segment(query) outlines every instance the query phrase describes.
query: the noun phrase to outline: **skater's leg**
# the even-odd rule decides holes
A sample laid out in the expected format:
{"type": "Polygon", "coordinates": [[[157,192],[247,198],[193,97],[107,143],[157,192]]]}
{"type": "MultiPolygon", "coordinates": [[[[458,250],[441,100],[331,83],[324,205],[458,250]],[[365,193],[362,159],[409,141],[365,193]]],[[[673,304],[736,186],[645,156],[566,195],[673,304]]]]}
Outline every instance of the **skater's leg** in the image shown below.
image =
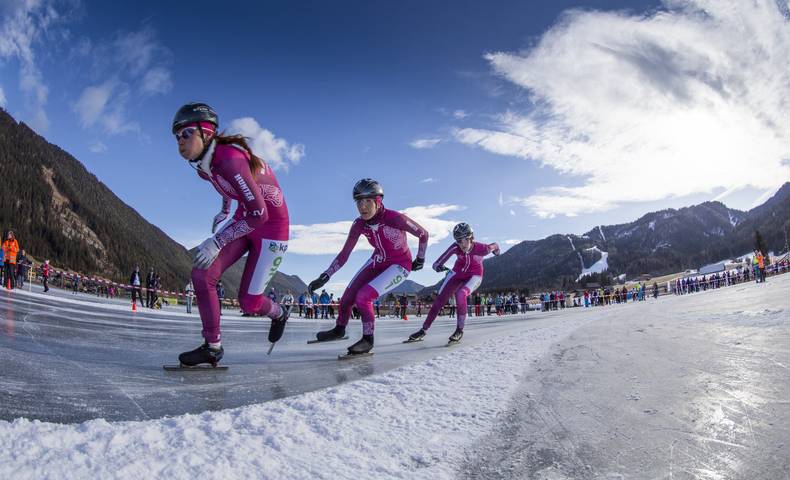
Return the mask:
{"type": "Polygon", "coordinates": [[[372,260],[368,260],[355,275],[343,293],[341,297],[336,325],[345,328],[348,323],[357,294],[360,289],[376,276],[378,272],[374,267],[372,260]]]}
{"type": "Polygon", "coordinates": [[[464,330],[465,321],[467,314],[467,299],[480,285],[482,281],[482,277],[478,275],[473,275],[472,277],[465,281],[461,287],[457,289],[456,293],[457,313],[457,329],[464,330]]]}
{"type": "Polygon", "coordinates": [[[447,301],[463,283],[458,280],[456,273],[451,271],[447,275],[439,290],[438,294],[431,307],[423,324],[422,329],[426,331],[429,329],[435,319],[441,311],[447,301]]]}
{"type": "Polygon", "coordinates": [[[244,313],[267,316],[273,319],[279,318],[282,313],[281,307],[264,294],[267,286],[277,271],[283,259],[287,246],[287,242],[267,239],[254,239],[250,239],[250,246],[239,290],[239,302],[241,309],[244,313]]]}
{"type": "Polygon", "coordinates": [[[355,298],[355,303],[362,319],[364,335],[373,335],[375,317],[373,306],[373,301],[377,298],[385,295],[394,289],[405,281],[411,271],[404,266],[396,264],[391,264],[382,271],[364,287],[360,288],[355,298]]]}
{"type": "Polygon", "coordinates": [[[237,261],[248,249],[248,237],[240,237],[225,246],[208,269],[192,268],[192,279],[195,290],[197,304],[203,326],[202,336],[210,343],[220,343],[220,309],[219,300],[216,289],[216,284],[223,272],[237,261]]]}

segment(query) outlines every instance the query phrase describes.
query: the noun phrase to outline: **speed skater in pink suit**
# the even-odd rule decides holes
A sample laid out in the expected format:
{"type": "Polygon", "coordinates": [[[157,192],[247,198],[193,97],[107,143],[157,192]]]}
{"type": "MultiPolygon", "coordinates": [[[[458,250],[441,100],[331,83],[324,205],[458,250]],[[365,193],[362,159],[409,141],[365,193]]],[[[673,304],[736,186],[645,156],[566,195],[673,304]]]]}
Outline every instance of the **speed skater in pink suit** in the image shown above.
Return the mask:
{"type": "Polygon", "coordinates": [[[356,274],[342,295],[335,327],[329,330],[320,332],[315,336],[320,342],[343,339],[346,329],[353,306],[356,306],[362,317],[363,336],[360,340],[348,348],[349,354],[354,355],[368,353],[374,346],[374,319],[373,301],[391,291],[404,282],[410,273],[423,267],[428,238],[428,232],[407,216],[396,211],[386,209],[383,204],[384,190],[376,180],[362,179],[354,185],[353,196],[360,216],[354,220],[343,248],[327,270],[309,285],[310,293],[320,288],[345,264],[360,235],[364,235],[374,250],[373,254],[356,274]],[[418,253],[413,261],[407,242],[407,232],[419,238],[418,253]]]}
{"type": "Polygon", "coordinates": [[[460,223],[454,227],[453,233],[455,241],[433,264],[433,269],[438,272],[446,271],[444,264],[452,255],[456,255],[455,265],[445,278],[426,318],[421,329],[409,336],[408,342],[414,342],[422,340],[436,317],[452,295],[455,295],[457,310],[457,327],[455,331],[449,338],[450,342],[457,342],[461,340],[467,314],[467,299],[481,284],[483,277],[483,258],[490,253],[499,256],[499,248],[496,243],[486,244],[474,241],[473,230],[467,223],[460,223]]]}
{"type": "Polygon", "coordinates": [[[217,133],[218,117],[212,108],[202,103],[190,103],[181,107],[174,117],[172,129],[177,141],[180,155],[187,160],[201,178],[211,183],[222,198],[222,209],[213,219],[211,236],[198,246],[191,275],[203,328],[204,344],[194,350],[179,355],[180,364],[187,366],[209,363],[216,366],[224,354],[220,336],[220,304],[215,286],[222,273],[246,254],[247,258],[239,289],[239,301],[242,312],[266,316],[272,319],[268,337],[272,345],[282,337],[289,310],[275,303],[264,294],[266,286],[277,271],[287,250],[289,235],[289,217],[285,199],[272,169],[254,154],[242,135],[227,136],[217,133]],[[234,199],[238,204],[237,210],[217,233],[217,227],[230,217],[231,203],[234,199]]]}

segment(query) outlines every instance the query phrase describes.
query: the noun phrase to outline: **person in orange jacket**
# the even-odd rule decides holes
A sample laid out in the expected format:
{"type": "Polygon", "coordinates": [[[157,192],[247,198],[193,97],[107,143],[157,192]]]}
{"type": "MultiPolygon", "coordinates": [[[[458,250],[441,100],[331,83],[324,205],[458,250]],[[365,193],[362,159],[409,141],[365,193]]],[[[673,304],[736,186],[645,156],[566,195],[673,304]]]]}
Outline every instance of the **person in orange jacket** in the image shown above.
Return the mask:
{"type": "Polygon", "coordinates": [[[2,246],[4,257],[5,276],[7,284],[7,288],[12,289],[15,287],[16,266],[17,256],[19,249],[18,241],[15,239],[13,231],[9,231],[7,235],[7,239],[3,242],[2,246]]]}

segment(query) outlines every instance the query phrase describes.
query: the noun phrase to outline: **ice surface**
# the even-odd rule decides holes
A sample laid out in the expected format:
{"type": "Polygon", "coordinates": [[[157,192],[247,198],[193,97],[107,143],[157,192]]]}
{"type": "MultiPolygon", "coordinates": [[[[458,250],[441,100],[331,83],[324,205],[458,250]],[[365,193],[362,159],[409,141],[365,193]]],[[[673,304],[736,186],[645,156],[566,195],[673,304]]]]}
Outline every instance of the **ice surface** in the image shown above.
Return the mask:
{"type": "MultiPolygon", "coordinates": [[[[342,344],[304,346],[307,334],[322,324],[299,321],[285,333],[294,337],[274,351],[271,370],[263,354],[265,333],[260,319],[228,320],[231,373],[243,370],[243,376],[166,377],[158,357],[136,343],[141,334],[158,348],[173,347],[196,329],[194,317],[118,314],[117,319],[77,304],[45,303],[34,295],[0,292],[0,353],[5,363],[14,358],[18,369],[32,369],[38,374],[14,381],[11,369],[2,371],[0,391],[17,390],[64,381],[35,360],[39,355],[57,355],[85,378],[108,378],[117,385],[140,383],[138,390],[162,388],[137,365],[147,362],[172,394],[165,400],[176,405],[200,391],[208,392],[205,412],[141,421],[91,420],[70,425],[23,419],[0,421],[0,474],[4,478],[194,478],[207,475],[229,478],[378,478],[738,478],[761,479],[786,478],[790,467],[786,450],[790,434],[790,386],[786,380],[790,359],[790,275],[769,278],[765,285],[745,284],[696,294],[600,308],[579,309],[470,323],[462,344],[451,350],[440,347],[452,330],[452,322],[435,323],[425,343],[399,344],[415,323],[385,320],[377,328],[383,339],[374,357],[346,362],[328,361],[342,344]],[[283,391],[276,400],[223,409],[227,401],[258,384],[289,385],[285,372],[291,377],[349,375],[298,393],[283,391]],[[107,375],[95,361],[114,349],[140,352],[134,361],[116,360],[107,375]]],[[[84,398],[85,409],[96,408],[100,393],[84,398]]],[[[144,396],[126,392],[145,411],[144,396]]],[[[112,382],[103,384],[108,396],[116,395],[112,382]]],[[[5,396],[2,403],[16,402],[18,397],[5,396]]]]}

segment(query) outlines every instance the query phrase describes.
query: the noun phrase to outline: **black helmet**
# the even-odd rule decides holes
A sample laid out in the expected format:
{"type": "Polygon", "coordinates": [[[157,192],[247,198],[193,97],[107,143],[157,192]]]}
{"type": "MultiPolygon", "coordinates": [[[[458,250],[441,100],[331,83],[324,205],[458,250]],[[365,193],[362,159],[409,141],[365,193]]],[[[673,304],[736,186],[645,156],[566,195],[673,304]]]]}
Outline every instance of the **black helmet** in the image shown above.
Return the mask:
{"type": "Polygon", "coordinates": [[[174,134],[183,127],[190,124],[200,122],[207,122],[211,123],[218,128],[218,117],[214,110],[208,105],[204,103],[188,103],[179,108],[174,117],[172,125],[172,133],[174,134]]]}
{"type": "Polygon", "coordinates": [[[454,240],[458,241],[465,238],[472,238],[474,233],[472,228],[469,224],[465,223],[459,223],[454,227],[453,232],[454,240]]]}
{"type": "Polygon", "coordinates": [[[353,196],[354,200],[377,197],[378,196],[383,197],[384,193],[383,189],[377,181],[369,178],[361,179],[354,185],[353,192],[353,196]]]}

